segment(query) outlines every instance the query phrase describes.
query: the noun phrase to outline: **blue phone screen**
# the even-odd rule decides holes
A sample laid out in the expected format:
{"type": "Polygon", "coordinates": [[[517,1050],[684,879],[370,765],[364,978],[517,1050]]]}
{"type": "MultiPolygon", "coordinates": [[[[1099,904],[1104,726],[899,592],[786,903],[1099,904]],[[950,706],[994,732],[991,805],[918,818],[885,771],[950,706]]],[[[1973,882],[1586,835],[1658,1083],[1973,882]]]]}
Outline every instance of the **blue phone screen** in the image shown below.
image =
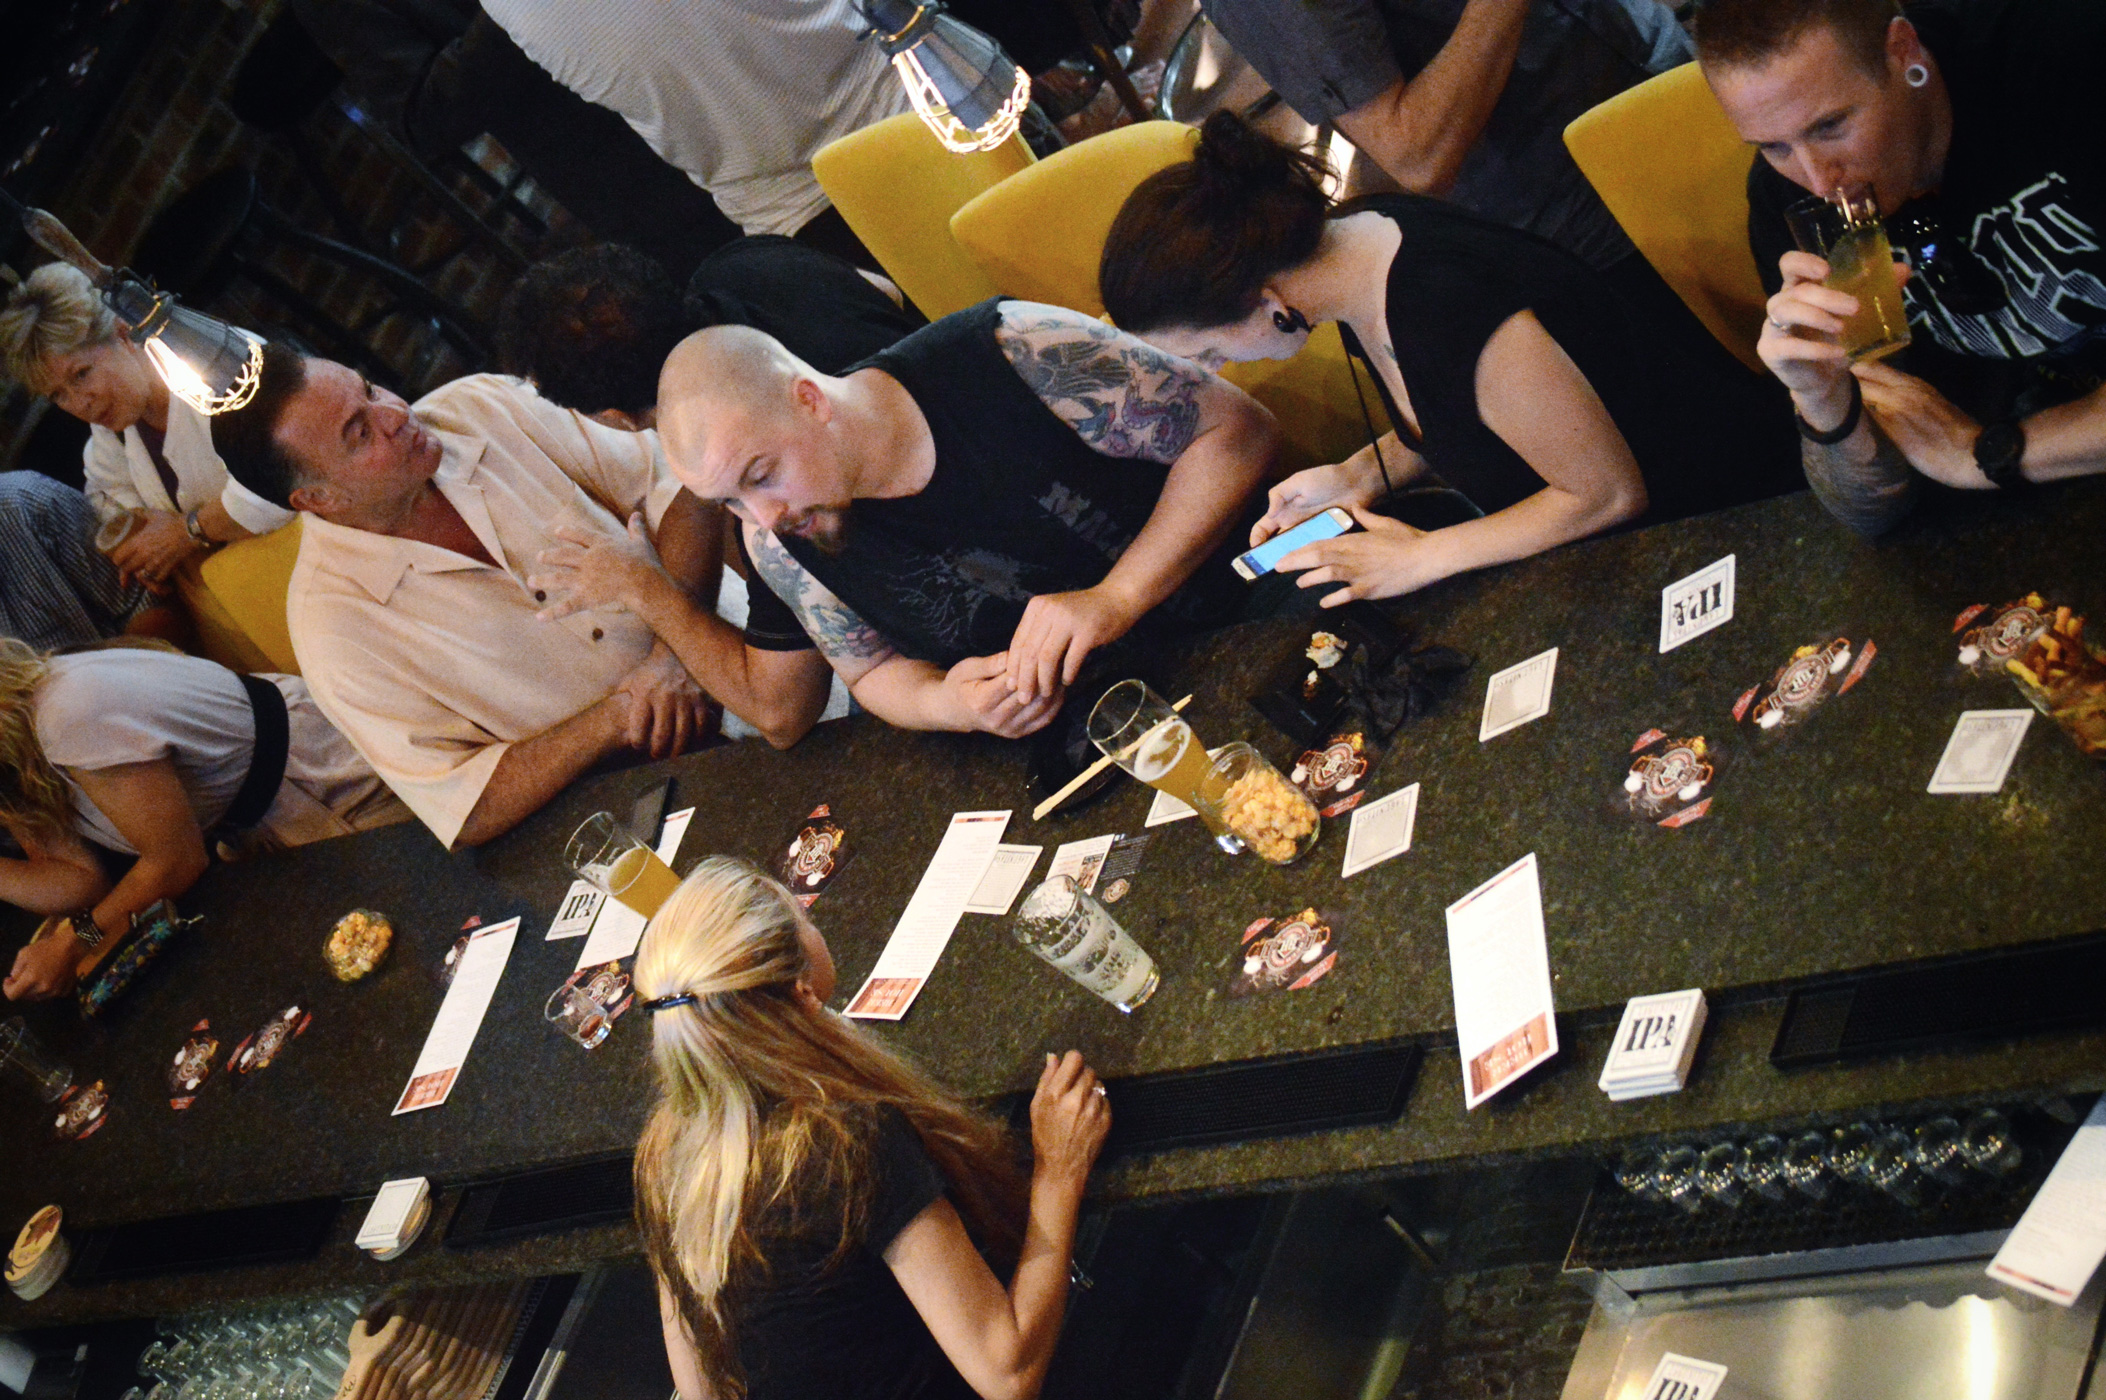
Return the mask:
{"type": "Polygon", "coordinates": [[[1255,575],[1272,571],[1281,559],[1304,545],[1344,533],[1351,525],[1342,525],[1326,510],[1240,556],[1255,575]]]}

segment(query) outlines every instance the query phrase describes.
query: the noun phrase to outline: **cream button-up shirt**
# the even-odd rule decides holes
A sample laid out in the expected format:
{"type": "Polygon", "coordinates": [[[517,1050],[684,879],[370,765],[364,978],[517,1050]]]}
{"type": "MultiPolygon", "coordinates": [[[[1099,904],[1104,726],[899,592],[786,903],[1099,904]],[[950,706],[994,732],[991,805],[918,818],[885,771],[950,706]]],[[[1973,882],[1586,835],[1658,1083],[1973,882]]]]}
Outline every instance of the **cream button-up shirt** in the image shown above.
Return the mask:
{"type": "Polygon", "coordinates": [[[542,622],[533,615],[543,604],[525,580],[563,525],[609,537],[623,536],[628,513],[641,508],[654,531],[679,488],[658,447],[657,435],[609,429],[544,400],[522,380],[479,374],[446,384],[411,407],[444,447],[434,481],[499,567],[427,543],[344,527],[309,514],[288,594],[288,625],[301,670],[322,710],[420,819],[450,847],[509,745],[538,735],[603,699],[649,654],[652,631],[626,609],[610,608],[542,622]]]}

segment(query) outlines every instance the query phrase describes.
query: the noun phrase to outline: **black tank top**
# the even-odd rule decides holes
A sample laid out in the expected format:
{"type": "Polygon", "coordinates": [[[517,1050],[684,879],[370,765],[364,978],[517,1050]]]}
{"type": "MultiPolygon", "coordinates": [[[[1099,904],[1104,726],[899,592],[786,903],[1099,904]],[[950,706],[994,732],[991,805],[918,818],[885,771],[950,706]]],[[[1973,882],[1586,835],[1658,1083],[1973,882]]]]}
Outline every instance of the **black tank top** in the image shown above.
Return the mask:
{"type": "MultiPolygon", "coordinates": [[[[1711,473],[1697,444],[1674,441],[1659,395],[1679,378],[1656,338],[1644,332],[1625,300],[1598,274],[1567,252],[1524,232],[1492,224],[1438,201],[1406,194],[1355,200],[1343,213],[1371,210],[1392,219],[1402,236],[1388,276],[1387,316],[1401,375],[1419,420],[1421,443],[1413,443],[1440,477],[1491,514],[1545,488],[1545,480],[1481,419],[1475,394],[1478,361],[1491,336],[1516,312],[1531,311],[1589,381],[1637,460],[1651,500],[1643,522],[1679,518],[1748,499],[1744,491],[1711,473]]],[[[1394,423],[1402,423],[1381,374],[1373,374],[1394,423]]]]}
{"type": "MultiPolygon", "coordinates": [[[[779,537],[796,560],[903,654],[947,668],[966,658],[1005,651],[1028,602],[1035,595],[1087,588],[1099,583],[1151,516],[1170,469],[1165,464],[1099,454],[1037,397],[995,343],[1001,303],[996,298],[938,320],[848,370],[879,369],[902,385],[922,412],[934,437],[936,464],[929,484],[913,496],[852,502],[842,552],[829,555],[801,537],[779,537]]],[[[1225,554],[1202,565],[1191,581],[1145,619],[1147,633],[1230,621],[1235,601],[1225,554]]]]}

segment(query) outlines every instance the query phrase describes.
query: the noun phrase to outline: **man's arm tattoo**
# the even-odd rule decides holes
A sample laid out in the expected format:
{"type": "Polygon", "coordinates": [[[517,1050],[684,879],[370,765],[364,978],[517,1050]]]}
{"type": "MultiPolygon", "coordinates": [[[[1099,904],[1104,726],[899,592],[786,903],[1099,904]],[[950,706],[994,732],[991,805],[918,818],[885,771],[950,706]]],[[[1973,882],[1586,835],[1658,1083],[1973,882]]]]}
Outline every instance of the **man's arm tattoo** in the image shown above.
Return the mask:
{"type": "Polygon", "coordinates": [[[762,581],[791,607],[809,636],[830,662],[879,660],[893,653],[890,643],[799,564],[772,533],[750,527],[746,530],[749,553],[762,581]]]}
{"type": "Polygon", "coordinates": [[[1834,445],[1822,445],[1802,438],[1802,466],[1816,496],[1831,515],[1862,536],[1876,536],[1895,526],[1913,507],[1917,493],[1917,474],[1903,453],[1871,421],[1868,412],[1865,423],[1875,447],[1871,457],[1859,460],[1861,449],[1853,451],[1854,438],[1834,445]]]}
{"type": "Polygon", "coordinates": [[[1182,455],[1199,433],[1202,396],[1214,379],[1203,369],[1081,314],[1011,303],[995,334],[1005,357],[1036,395],[1094,449],[1107,455],[1170,463],[1182,455]]]}

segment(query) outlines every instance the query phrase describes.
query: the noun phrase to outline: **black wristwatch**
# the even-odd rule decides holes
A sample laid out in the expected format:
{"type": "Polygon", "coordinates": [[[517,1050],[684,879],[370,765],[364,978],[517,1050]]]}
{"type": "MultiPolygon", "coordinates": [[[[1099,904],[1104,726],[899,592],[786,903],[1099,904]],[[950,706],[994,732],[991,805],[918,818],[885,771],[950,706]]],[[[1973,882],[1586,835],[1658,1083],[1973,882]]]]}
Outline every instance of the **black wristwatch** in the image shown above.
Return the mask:
{"type": "Polygon", "coordinates": [[[2015,419],[2006,419],[1985,425],[1979,433],[1973,446],[1974,461],[1980,471],[1998,489],[2011,489],[2023,485],[2022,460],[2026,444],[2025,434],[2021,423],[2015,419]]]}
{"type": "Polygon", "coordinates": [[[73,935],[86,947],[93,950],[102,944],[106,936],[96,919],[92,907],[84,907],[68,916],[73,935]]]}

